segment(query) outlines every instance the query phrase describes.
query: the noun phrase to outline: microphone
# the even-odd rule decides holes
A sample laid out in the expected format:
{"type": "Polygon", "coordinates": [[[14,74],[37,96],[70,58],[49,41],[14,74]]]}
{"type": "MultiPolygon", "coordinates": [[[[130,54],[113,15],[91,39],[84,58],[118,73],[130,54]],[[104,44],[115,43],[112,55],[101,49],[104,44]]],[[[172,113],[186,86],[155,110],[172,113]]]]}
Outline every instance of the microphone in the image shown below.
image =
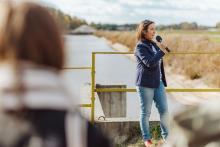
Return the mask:
{"type": "MultiPolygon", "coordinates": [[[[158,35],[156,37],[157,42],[162,43],[162,37],[158,35]]],[[[167,52],[171,52],[171,50],[167,47],[165,48],[167,52]]]]}

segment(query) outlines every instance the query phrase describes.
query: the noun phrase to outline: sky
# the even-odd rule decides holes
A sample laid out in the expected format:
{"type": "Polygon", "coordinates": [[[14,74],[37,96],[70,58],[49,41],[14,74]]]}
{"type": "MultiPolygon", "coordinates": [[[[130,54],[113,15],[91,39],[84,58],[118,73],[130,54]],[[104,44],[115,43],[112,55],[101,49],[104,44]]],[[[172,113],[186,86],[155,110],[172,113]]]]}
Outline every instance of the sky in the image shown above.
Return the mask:
{"type": "Polygon", "coordinates": [[[64,12],[70,14],[70,15],[79,17],[84,19],[88,22],[103,23],[114,23],[118,24],[133,23],[138,23],[145,19],[149,19],[154,21],[158,24],[169,24],[178,23],[186,21],[191,22],[196,22],[201,25],[215,26],[217,22],[220,22],[220,0],[41,0],[46,4],[60,9],[64,12]]]}

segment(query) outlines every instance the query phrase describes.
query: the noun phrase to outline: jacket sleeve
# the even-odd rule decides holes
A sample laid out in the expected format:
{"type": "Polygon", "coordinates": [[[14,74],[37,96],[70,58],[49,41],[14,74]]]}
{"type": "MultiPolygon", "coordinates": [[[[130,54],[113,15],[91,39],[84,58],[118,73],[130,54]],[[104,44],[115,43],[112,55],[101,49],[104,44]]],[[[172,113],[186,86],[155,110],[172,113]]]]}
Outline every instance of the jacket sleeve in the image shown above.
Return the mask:
{"type": "Polygon", "coordinates": [[[153,55],[153,56],[149,54],[149,52],[145,49],[147,48],[141,45],[138,45],[136,48],[136,56],[142,61],[145,66],[150,68],[151,67],[156,66],[158,62],[165,54],[162,50],[157,51],[157,53],[153,55]]]}

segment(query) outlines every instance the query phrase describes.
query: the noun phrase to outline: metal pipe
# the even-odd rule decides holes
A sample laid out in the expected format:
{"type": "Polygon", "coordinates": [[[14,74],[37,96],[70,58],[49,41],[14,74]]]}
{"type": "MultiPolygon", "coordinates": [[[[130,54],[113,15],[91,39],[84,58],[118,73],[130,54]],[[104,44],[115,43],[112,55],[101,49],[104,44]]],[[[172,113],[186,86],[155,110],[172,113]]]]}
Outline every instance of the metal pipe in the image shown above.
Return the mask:
{"type": "MultiPolygon", "coordinates": [[[[220,92],[220,88],[166,88],[166,91],[169,92],[220,92]]],[[[136,89],[131,89],[133,88],[128,89],[124,88],[97,88],[96,87],[95,92],[136,92],[136,89]]]]}

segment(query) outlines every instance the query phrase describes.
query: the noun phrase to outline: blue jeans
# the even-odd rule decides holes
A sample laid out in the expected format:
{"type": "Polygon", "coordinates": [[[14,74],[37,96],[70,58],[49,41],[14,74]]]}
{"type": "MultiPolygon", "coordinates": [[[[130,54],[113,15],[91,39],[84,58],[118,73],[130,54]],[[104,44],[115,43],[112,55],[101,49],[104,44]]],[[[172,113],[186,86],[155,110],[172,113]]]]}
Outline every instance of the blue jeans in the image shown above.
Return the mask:
{"type": "Polygon", "coordinates": [[[140,99],[140,105],[141,109],[140,118],[140,125],[142,134],[144,141],[152,139],[151,138],[151,137],[149,125],[149,120],[151,112],[151,109],[153,101],[155,102],[157,108],[160,115],[160,120],[161,136],[165,139],[167,138],[169,129],[169,118],[167,101],[164,85],[162,81],[161,80],[160,85],[158,88],[150,88],[139,86],[136,87],[138,95],[140,99]]]}

